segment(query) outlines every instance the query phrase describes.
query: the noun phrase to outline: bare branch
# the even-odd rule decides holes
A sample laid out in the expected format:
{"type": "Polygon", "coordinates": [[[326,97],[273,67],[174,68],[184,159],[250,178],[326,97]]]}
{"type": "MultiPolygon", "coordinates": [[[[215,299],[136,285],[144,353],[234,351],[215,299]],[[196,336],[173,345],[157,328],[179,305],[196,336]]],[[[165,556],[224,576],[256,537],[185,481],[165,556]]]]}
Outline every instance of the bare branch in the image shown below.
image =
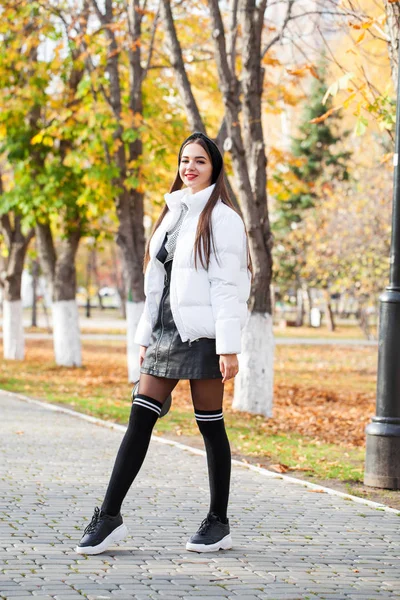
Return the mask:
{"type": "Polygon", "coordinates": [[[98,5],[96,0],[91,0],[92,5],[94,8],[97,15],[97,16],[102,24],[103,25],[107,24],[108,21],[106,17],[101,11],[98,5]]]}
{"type": "Polygon", "coordinates": [[[105,15],[107,19],[108,22],[111,22],[113,17],[113,4],[112,0],[105,0],[105,15]]]}
{"type": "Polygon", "coordinates": [[[291,15],[294,3],[295,0],[288,0],[288,6],[287,11],[280,33],[273,37],[270,41],[266,46],[262,52],[262,59],[266,55],[271,48],[273,46],[282,39],[285,30],[288,23],[291,19],[293,15],[291,15]]]}
{"type": "Polygon", "coordinates": [[[236,53],[236,45],[238,30],[238,25],[237,16],[239,0],[231,0],[232,5],[230,19],[230,23],[228,28],[227,43],[227,53],[229,57],[230,61],[231,69],[232,73],[235,73],[236,53]]]}
{"type": "Polygon", "coordinates": [[[212,35],[215,41],[215,45],[217,46],[217,63],[220,79],[222,86],[223,92],[226,93],[230,87],[236,83],[235,73],[231,71],[227,55],[225,35],[224,27],[219,5],[218,0],[208,0],[208,5],[210,9],[213,30],[212,35]]]}
{"type": "Polygon", "coordinates": [[[191,129],[205,132],[205,128],[187,75],[185,64],[183,59],[182,50],[177,34],[169,0],[161,0],[160,7],[161,16],[165,25],[168,43],[168,50],[170,61],[175,73],[179,93],[185,107],[188,120],[191,129]]]}
{"type": "Polygon", "coordinates": [[[26,235],[25,238],[25,243],[26,246],[27,248],[30,242],[33,238],[35,235],[35,229],[33,228],[31,228],[26,235]]]}
{"type": "Polygon", "coordinates": [[[157,9],[157,11],[154,18],[153,24],[149,49],[147,62],[145,67],[143,70],[143,79],[146,77],[149,70],[153,54],[155,38],[159,20],[160,12],[160,4],[157,9]]]}
{"type": "MultiPolygon", "coordinates": [[[[142,13],[143,15],[147,8],[147,0],[143,0],[143,4],[141,8],[142,13]]],[[[157,14],[159,10],[160,9],[157,9],[157,14]]]]}

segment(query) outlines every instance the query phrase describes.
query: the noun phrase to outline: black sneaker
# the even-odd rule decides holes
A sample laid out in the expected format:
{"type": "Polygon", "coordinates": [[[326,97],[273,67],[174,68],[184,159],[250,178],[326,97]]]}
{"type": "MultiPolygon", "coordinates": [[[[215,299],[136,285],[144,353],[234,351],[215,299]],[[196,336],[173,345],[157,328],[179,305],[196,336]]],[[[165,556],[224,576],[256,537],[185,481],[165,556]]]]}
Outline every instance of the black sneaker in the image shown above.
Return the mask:
{"type": "Polygon", "coordinates": [[[91,521],[84,531],[84,533],[78,546],[76,546],[75,551],[80,554],[86,554],[95,555],[103,552],[111,546],[114,542],[118,542],[125,538],[128,532],[126,527],[123,523],[122,517],[120,513],[114,517],[108,515],[104,513],[97,507],[96,507],[91,521]]]}
{"type": "Polygon", "coordinates": [[[232,539],[230,534],[229,519],[226,524],[222,522],[218,516],[210,512],[202,522],[198,530],[190,539],[186,545],[186,550],[201,552],[210,552],[217,551],[221,549],[228,549],[232,548],[232,539]]]}

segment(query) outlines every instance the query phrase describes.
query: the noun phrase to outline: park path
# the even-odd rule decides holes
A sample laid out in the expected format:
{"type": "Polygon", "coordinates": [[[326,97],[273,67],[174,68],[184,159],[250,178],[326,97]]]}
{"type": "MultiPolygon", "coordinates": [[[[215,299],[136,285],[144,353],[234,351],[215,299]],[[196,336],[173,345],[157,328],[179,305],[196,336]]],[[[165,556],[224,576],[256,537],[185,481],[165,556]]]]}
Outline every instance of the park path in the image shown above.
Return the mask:
{"type": "Polygon", "coordinates": [[[100,504],[114,458],[123,433],[40,405],[22,401],[7,393],[0,393],[0,479],[1,483],[0,556],[0,598],[19,600],[30,598],[70,600],[81,598],[101,600],[120,598],[140,600],[217,599],[259,600],[264,599],[381,599],[400,598],[400,517],[393,512],[387,512],[325,493],[316,493],[300,484],[265,476],[237,465],[233,466],[230,516],[234,549],[220,553],[196,554],[185,551],[186,538],[196,529],[207,511],[208,491],[205,457],[168,444],[153,441],[143,468],[124,504],[123,514],[130,533],[129,538],[105,554],[86,558],[76,554],[73,549],[96,503],[100,504]]]}

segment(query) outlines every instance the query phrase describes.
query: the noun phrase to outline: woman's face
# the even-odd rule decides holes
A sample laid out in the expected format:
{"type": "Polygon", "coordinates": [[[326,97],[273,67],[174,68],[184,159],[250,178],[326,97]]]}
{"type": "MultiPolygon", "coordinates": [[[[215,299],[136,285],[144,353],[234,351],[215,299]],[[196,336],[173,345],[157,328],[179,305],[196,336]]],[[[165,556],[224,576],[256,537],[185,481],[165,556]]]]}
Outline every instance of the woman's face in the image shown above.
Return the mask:
{"type": "Polygon", "coordinates": [[[195,193],[211,185],[213,168],[211,161],[206,151],[201,145],[194,142],[187,145],[183,150],[179,167],[179,173],[182,180],[192,193],[195,193]]]}

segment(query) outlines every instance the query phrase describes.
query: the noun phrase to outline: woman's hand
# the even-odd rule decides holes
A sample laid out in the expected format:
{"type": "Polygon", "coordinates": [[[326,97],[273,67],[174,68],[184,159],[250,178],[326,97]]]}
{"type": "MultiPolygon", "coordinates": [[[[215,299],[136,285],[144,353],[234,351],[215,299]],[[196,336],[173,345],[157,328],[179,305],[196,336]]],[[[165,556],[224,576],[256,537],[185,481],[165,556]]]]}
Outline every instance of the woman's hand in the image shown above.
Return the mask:
{"type": "Polygon", "coordinates": [[[144,360],[147,349],[147,347],[145,346],[140,346],[139,353],[139,367],[141,367],[143,360],[144,360]]]}
{"type": "Polygon", "coordinates": [[[236,354],[221,354],[219,362],[220,368],[221,373],[223,377],[222,382],[224,383],[228,380],[236,376],[239,370],[239,366],[237,356],[236,354]]]}

